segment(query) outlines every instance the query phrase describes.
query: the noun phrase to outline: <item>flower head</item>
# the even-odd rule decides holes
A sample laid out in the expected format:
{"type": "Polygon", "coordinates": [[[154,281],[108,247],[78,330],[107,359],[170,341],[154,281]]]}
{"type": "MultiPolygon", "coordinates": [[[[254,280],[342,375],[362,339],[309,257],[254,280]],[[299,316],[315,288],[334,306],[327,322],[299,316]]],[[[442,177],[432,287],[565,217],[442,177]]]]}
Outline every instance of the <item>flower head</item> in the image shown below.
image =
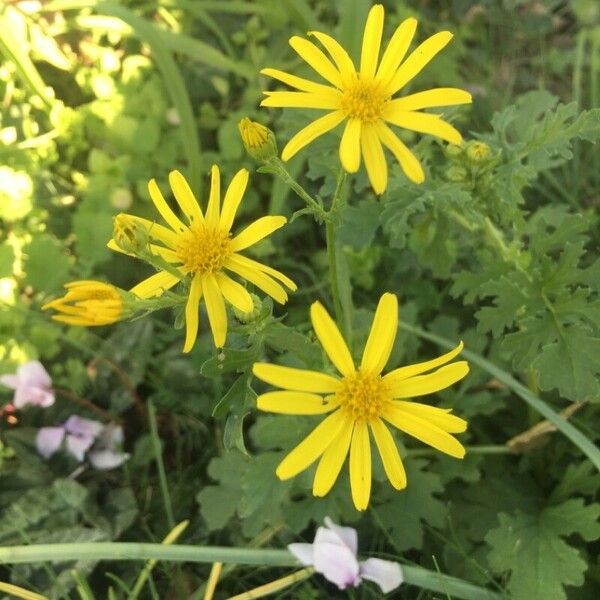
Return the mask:
{"type": "Polygon", "coordinates": [[[106,470],[118,467],[130,456],[120,451],[123,440],[122,427],[111,424],[104,426],[99,422],[74,415],[67,419],[63,425],[55,427],[45,427],[40,429],[36,437],[36,446],[40,454],[47,459],[58,451],[64,442],[68,453],[72,455],[78,462],[83,462],[87,454],[89,460],[93,467],[102,470],[106,470]]]}
{"type": "Polygon", "coordinates": [[[433,135],[454,144],[462,142],[460,133],[436,114],[426,113],[421,109],[470,103],[471,95],[464,90],[453,88],[436,88],[397,98],[393,97],[426,66],[451,40],[452,34],[446,31],[437,33],[423,42],[404,60],[416,30],[417,22],[414,18],[407,19],[398,26],[380,60],[379,56],[383,30],[384,8],[378,3],[370,10],[364,31],[360,64],[358,70],[349,55],[335,39],[322,32],[308,32],[321,44],[327,54],[312,42],[297,36],[292,37],[289,43],[298,54],[328,84],[318,83],[272,68],[262,69],[262,73],[289,85],[297,91],[269,91],[260,106],[320,109],[328,112],[297,133],[283,149],[282,158],[285,162],[315,139],[344,122],[345,126],[339,149],[340,160],[345,170],[351,173],[358,172],[362,155],[371,185],[377,194],[383,193],[387,186],[387,165],[382,146],[387,147],[398,161],[407,177],[417,184],[424,181],[424,173],[419,161],[390,128],[388,124],[421,133],[433,135]]]}
{"type": "Polygon", "coordinates": [[[66,294],[61,298],[56,299],[44,305],[42,310],[53,309],[60,313],[52,316],[53,320],[73,325],[90,326],[99,326],[111,324],[128,317],[131,313],[128,298],[128,293],[110,284],[98,281],[88,280],[69,282],[64,286],[67,290],[66,294]]]}
{"type": "MultiPolygon", "coordinates": [[[[187,182],[180,172],[172,171],[169,176],[169,183],[185,219],[180,219],[167,204],[154,179],[149,182],[149,192],[155,206],[169,227],[130,215],[126,215],[146,229],[150,243],[149,251],[163,260],[171,268],[162,270],[132,288],[131,292],[142,299],[159,296],[182,280],[189,280],[189,294],[185,309],[186,333],[184,352],[189,352],[195,343],[199,321],[198,315],[200,299],[204,298],[215,345],[220,348],[224,345],[227,332],[227,315],[224,300],[243,312],[253,311],[253,300],[245,287],[230,277],[225,271],[230,271],[251,283],[283,305],[287,300],[287,294],[281,283],[293,291],[297,287],[290,279],[278,271],[242,255],[241,251],[253,245],[284,225],[287,219],[282,216],[265,216],[252,223],[234,237],[230,231],[248,181],[248,170],[242,169],[236,173],[228,188],[221,206],[220,177],[219,168],[213,164],[210,194],[206,210],[202,211],[187,182]]],[[[114,239],[108,244],[111,249],[124,252],[114,239]]]]}
{"type": "Polygon", "coordinates": [[[375,582],[381,589],[383,593],[388,593],[400,585],[403,581],[403,575],[399,563],[373,558],[358,562],[357,557],[358,540],[356,529],[336,525],[330,518],[325,517],[325,527],[318,527],[313,544],[301,543],[288,544],[288,549],[304,566],[313,566],[316,572],[320,574],[343,590],[349,587],[356,587],[365,579],[375,582]]]}
{"type": "Polygon", "coordinates": [[[35,360],[19,366],[15,374],[8,374],[0,376],[0,383],[14,390],[13,405],[18,409],[30,404],[42,407],[47,407],[54,404],[55,396],[52,386],[51,378],[43,366],[39,361],[35,360]]]}
{"type": "Polygon", "coordinates": [[[371,486],[371,433],[381,457],[386,475],[394,488],[403,489],[407,484],[405,471],[394,440],[385,422],[450,456],[463,459],[466,450],[451,434],[465,431],[468,424],[445,409],[406,400],[442,390],[463,378],[469,370],[466,360],[447,364],[462,351],[462,342],[450,352],[433,360],[399,368],[382,375],[394,343],[398,322],[397,296],[386,292],[380,299],[359,368],[356,368],[349,350],[335,323],[318,301],[311,306],[312,325],[323,348],[341,376],[257,362],[252,369],[256,377],[285,391],[268,392],[257,397],[257,405],[260,410],[283,414],[314,415],[331,413],[277,466],[276,475],[284,481],[303,471],[320,458],[313,483],[313,495],[325,496],[335,483],[348,454],[352,497],[357,510],[366,510],[369,501],[371,486]]]}
{"type": "Polygon", "coordinates": [[[277,145],[273,132],[262,124],[253,121],[246,117],[239,122],[238,127],[242,141],[247,152],[258,161],[265,162],[277,156],[277,145]]]}

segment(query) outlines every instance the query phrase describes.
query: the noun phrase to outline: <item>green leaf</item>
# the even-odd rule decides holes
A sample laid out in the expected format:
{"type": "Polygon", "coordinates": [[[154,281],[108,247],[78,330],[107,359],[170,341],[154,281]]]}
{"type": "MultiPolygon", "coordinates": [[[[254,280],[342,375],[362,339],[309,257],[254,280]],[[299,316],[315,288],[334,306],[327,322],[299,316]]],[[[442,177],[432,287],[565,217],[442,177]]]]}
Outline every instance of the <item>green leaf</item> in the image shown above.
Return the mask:
{"type": "Polygon", "coordinates": [[[355,250],[359,250],[371,243],[377,230],[380,225],[379,217],[382,210],[380,202],[373,200],[366,200],[361,202],[356,206],[346,206],[343,211],[344,220],[338,230],[338,243],[341,245],[349,245],[355,250]]]}
{"type": "Polygon", "coordinates": [[[53,237],[47,234],[37,236],[23,249],[27,257],[24,268],[26,274],[25,282],[33,287],[35,291],[49,293],[57,290],[61,285],[67,281],[70,264],[62,244],[53,237]]]}
{"type": "Polygon", "coordinates": [[[423,537],[424,533],[423,522],[438,527],[443,526],[447,512],[446,506],[436,495],[444,491],[438,474],[428,471],[429,462],[425,460],[405,460],[405,466],[409,485],[403,491],[384,491],[383,497],[387,499],[376,509],[382,522],[393,538],[396,551],[400,552],[414,548],[421,548],[423,544],[423,537]]]}
{"type": "Polygon", "coordinates": [[[498,573],[510,572],[508,588],[514,600],[563,600],[567,598],[564,586],[569,585],[580,586],[584,580],[583,575],[587,566],[576,548],[564,541],[564,537],[577,533],[588,541],[600,538],[600,504],[585,505],[581,499],[573,499],[556,506],[547,507],[536,513],[517,511],[512,515],[501,513],[499,517],[500,526],[487,534],[485,540],[491,548],[488,556],[492,568],[498,573]]]}

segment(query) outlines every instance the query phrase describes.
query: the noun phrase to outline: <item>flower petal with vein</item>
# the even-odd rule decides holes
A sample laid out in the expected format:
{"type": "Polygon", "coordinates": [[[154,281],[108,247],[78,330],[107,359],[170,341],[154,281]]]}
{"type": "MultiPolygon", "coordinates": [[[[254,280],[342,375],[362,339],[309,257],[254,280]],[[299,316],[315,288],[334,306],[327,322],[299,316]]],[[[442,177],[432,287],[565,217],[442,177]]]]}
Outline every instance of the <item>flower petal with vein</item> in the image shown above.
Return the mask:
{"type": "Polygon", "coordinates": [[[282,480],[290,479],[318,461],[313,484],[313,495],[323,497],[332,489],[348,455],[351,492],[357,510],[365,510],[369,504],[371,485],[371,438],[374,442],[391,486],[399,490],[407,486],[406,473],[389,425],[452,457],[463,458],[466,450],[452,434],[465,432],[467,421],[451,414],[451,410],[407,400],[443,390],[465,377],[470,369],[466,361],[450,362],[463,350],[462,342],[451,351],[435,359],[396,369],[382,376],[394,344],[398,323],[398,303],[395,294],[385,293],[380,299],[360,364],[356,366],[338,327],[320,303],[316,301],[311,307],[311,319],[314,330],[326,354],[339,373],[335,375],[265,363],[255,363],[253,369],[256,377],[283,390],[261,394],[257,399],[257,407],[261,410],[275,413],[303,415],[327,415],[315,429],[282,460],[275,473],[282,480]]]}
{"type": "Polygon", "coordinates": [[[345,49],[333,38],[325,33],[313,31],[308,34],[321,45],[295,35],[289,42],[292,48],[325,82],[319,83],[272,68],[265,68],[260,72],[289,86],[295,91],[267,91],[261,107],[304,108],[323,110],[328,112],[295,134],[282,151],[282,158],[285,162],[318,137],[344,123],[344,128],[339,148],[339,154],[342,166],[349,173],[358,172],[362,158],[371,184],[376,194],[382,194],[387,187],[388,171],[383,148],[390,150],[409,179],[416,183],[424,182],[424,172],[418,159],[397,136],[390,125],[437,137],[453,144],[459,144],[462,139],[461,134],[438,114],[426,113],[423,109],[471,103],[471,95],[466,91],[455,88],[435,88],[399,97],[394,96],[405,86],[448,44],[452,37],[450,32],[442,31],[428,38],[407,55],[418,23],[414,18],[408,18],[397,27],[385,51],[380,57],[384,16],[384,7],[377,3],[369,12],[363,36],[360,64],[358,69],[345,49]]]}
{"type": "MultiPolygon", "coordinates": [[[[235,174],[221,201],[221,181],[219,167],[213,164],[211,172],[211,187],[206,210],[203,212],[186,180],[179,171],[172,171],[169,176],[170,186],[184,218],[179,218],[166,202],[154,179],[149,182],[149,191],[152,201],[168,227],[131,215],[126,216],[145,228],[150,242],[148,250],[164,260],[168,267],[149,277],[130,290],[140,298],[158,297],[184,279],[189,280],[189,293],[185,309],[186,335],[183,352],[190,352],[198,334],[200,300],[204,299],[215,345],[220,348],[225,344],[227,329],[226,302],[243,312],[250,312],[255,308],[250,294],[245,287],[229,275],[231,273],[249,282],[283,305],[288,297],[283,285],[292,291],[297,290],[294,282],[277,270],[244,256],[241,252],[274,232],[287,222],[284,216],[265,216],[253,222],[233,237],[231,229],[248,182],[248,170],[242,169],[235,174]]],[[[107,244],[112,250],[124,252],[114,239],[107,244]]]]}

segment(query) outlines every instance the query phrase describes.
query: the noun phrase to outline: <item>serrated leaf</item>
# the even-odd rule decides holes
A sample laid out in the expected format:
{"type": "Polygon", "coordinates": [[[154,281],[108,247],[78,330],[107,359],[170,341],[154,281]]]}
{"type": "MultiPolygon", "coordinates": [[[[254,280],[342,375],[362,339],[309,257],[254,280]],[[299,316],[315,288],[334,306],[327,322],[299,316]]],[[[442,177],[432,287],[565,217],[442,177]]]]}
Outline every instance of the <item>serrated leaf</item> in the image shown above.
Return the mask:
{"type": "Polygon", "coordinates": [[[436,495],[444,490],[439,475],[427,470],[428,460],[406,460],[405,465],[409,485],[403,491],[386,491],[385,495],[386,501],[379,507],[378,512],[383,524],[395,541],[395,550],[400,551],[422,547],[424,531],[423,522],[438,527],[443,526],[447,511],[447,507],[436,495]]]}
{"type": "Polygon", "coordinates": [[[574,533],[578,533],[588,539],[595,539],[600,536],[600,526],[598,519],[600,512],[600,504],[585,505],[581,499],[568,501],[556,506],[547,507],[538,512],[526,513],[518,510],[512,515],[501,513],[498,518],[500,523],[499,527],[490,531],[485,538],[491,549],[488,555],[491,566],[497,573],[510,572],[508,588],[514,600],[563,600],[567,598],[564,585],[581,585],[584,580],[583,574],[588,566],[574,547],[565,542],[562,538],[574,533]]]}

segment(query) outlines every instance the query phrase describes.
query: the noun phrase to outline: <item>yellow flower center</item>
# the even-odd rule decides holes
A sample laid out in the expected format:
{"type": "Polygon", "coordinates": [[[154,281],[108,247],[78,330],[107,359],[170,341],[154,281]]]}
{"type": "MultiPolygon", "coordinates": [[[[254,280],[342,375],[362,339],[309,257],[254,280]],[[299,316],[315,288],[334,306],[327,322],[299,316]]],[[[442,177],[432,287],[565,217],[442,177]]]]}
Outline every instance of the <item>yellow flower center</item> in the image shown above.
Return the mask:
{"type": "Polygon", "coordinates": [[[217,228],[211,228],[198,224],[192,224],[191,228],[180,235],[180,243],[176,250],[184,268],[193,273],[206,274],[219,271],[228,257],[232,254],[230,246],[230,234],[217,228]]]}
{"type": "Polygon", "coordinates": [[[362,80],[358,78],[351,83],[343,92],[341,103],[341,107],[346,113],[349,118],[355,118],[366,123],[371,123],[381,118],[384,106],[390,97],[382,92],[377,83],[372,80],[362,80]]]}
{"type": "Polygon", "coordinates": [[[339,402],[342,409],[348,411],[353,420],[360,421],[370,421],[381,415],[385,406],[391,398],[389,389],[383,381],[382,377],[363,373],[359,370],[351,375],[343,377],[342,384],[336,393],[336,397],[339,402]]]}

